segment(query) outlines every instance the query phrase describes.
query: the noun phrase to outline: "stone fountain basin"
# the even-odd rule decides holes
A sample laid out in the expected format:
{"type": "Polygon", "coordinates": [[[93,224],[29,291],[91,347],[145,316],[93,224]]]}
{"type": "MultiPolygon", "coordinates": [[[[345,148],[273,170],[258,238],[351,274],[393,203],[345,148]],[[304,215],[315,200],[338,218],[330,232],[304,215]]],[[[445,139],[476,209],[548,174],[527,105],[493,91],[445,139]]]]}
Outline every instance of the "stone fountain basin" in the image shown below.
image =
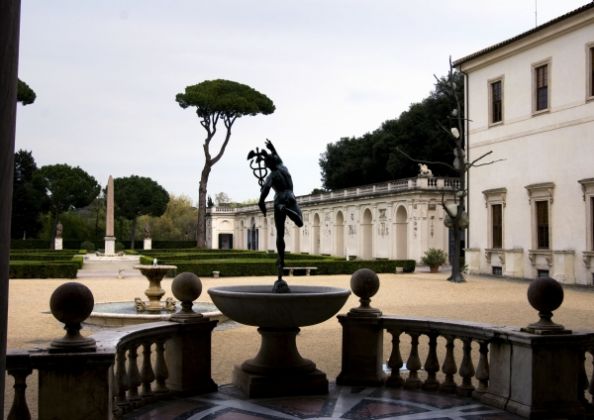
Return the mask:
{"type": "Polygon", "coordinates": [[[291,293],[272,293],[272,285],[243,285],[239,286],[222,286],[210,288],[208,292],[213,302],[222,313],[238,323],[266,328],[292,328],[318,324],[325,321],[333,316],[342,308],[350,294],[350,290],[332,287],[290,285],[291,293]]]}

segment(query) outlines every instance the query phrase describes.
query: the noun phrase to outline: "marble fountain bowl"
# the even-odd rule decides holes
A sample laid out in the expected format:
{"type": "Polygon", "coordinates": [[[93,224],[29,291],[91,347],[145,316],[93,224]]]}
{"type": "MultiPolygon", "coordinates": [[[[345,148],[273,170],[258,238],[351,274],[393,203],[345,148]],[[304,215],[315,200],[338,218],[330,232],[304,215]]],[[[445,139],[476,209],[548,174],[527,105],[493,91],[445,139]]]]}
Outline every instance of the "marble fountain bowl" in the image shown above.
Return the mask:
{"type": "Polygon", "coordinates": [[[300,356],[296,343],[296,337],[301,327],[317,324],[328,320],[342,308],[350,294],[349,290],[340,288],[317,286],[290,286],[291,293],[272,293],[272,285],[244,285],[240,286],[223,286],[210,288],[208,292],[214,303],[225,316],[239,323],[258,327],[261,341],[257,355],[236,366],[233,371],[233,383],[250,398],[276,397],[292,395],[307,395],[324,394],[328,392],[328,381],[325,373],[316,368],[316,363],[300,356]]]}
{"type": "Polygon", "coordinates": [[[223,286],[210,288],[208,292],[213,302],[221,312],[229,318],[239,323],[264,328],[295,328],[318,324],[327,320],[337,313],[343,306],[350,294],[350,290],[340,288],[320,286],[309,286],[291,285],[291,293],[273,293],[271,285],[242,285],[240,286],[223,286]]]}

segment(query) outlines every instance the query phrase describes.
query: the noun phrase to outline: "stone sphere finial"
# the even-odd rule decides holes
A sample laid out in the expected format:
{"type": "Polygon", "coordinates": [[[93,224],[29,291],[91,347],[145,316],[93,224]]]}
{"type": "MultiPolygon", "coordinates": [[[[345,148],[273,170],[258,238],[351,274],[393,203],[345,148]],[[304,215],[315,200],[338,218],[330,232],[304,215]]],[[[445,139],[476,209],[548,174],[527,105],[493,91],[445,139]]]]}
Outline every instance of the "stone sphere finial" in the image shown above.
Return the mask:
{"type": "Polygon", "coordinates": [[[199,277],[190,272],[182,272],[175,277],[172,283],[171,288],[173,294],[181,303],[181,311],[171,316],[171,320],[177,322],[191,322],[195,320],[199,320],[203,315],[192,310],[193,302],[195,300],[199,297],[202,291],[202,283],[199,277]]]}
{"type": "Polygon", "coordinates": [[[50,345],[50,351],[59,352],[69,351],[73,352],[82,351],[94,351],[96,348],[95,339],[84,337],[80,334],[81,324],[92,312],[94,305],[94,298],[92,293],[88,287],[80,283],[74,282],[68,282],[58,287],[52,294],[50,300],[50,310],[54,317],[59,321],[65,324],[66,335],[63,338],[54,340],[50,345]]]}
{"type": "Polygon", "coordinates": [[[349,316],[370,317],[378,317],[382,315],[381,311],[370,306],[371,299],[370,298],[376,294],[379,289],[379,278],[375,272],[365,267],[354,272],[351,278],[350,286],[354,294],[360,298],[360,306],[349,311],[349,316]]]}
{"type": "Polygon", "coordinates": [[[545,278],[538,278],[532,281],[527,292],[527,297],[531,306],[539,312],[539,321],[530,325],[522,330],[524,331],[537,334],[565,334],[572,332],[567,330],[561,325],[554,323],[551,319],[553,314],[552,312],[561,306],[564,298],[563,288],[559,282],[552,278],[547,277],[545,278]]]}

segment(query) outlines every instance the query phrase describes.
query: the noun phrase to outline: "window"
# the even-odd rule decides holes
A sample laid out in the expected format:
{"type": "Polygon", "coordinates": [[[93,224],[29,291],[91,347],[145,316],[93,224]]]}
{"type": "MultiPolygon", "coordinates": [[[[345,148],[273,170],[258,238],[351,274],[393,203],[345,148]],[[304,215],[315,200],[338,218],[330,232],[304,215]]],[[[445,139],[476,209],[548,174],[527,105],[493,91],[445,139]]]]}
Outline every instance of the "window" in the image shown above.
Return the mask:
{"type": "Polygon", "coordinates": [[[535,67],[534,70],[535,92],[535,112],[546,110],[549,108],[549,64],[544,64],[535,67]]]}
{"type": "Polygon", "coordinates": [[[504,209],[506,205],[506,196],[507,192],[506,188],[497,188],[483,191],[485,202],[485,206],[487,209],[487,224],[486,228],[488,232],[488,249],[503,249],[504,245],[504,209]]]}
{"type": "Polygon", "coordinates": [[[588,50],[589,54],[588,65],[589,66],[588,73],[588,85],[589,89],[588,96],[593,97],[594,97],[594,47],[591,46],[588,50]]]}
{"type": "Polygon", "coordinates": [[[549,249],[549,216],[548,201],[536,201],[536,216],[537,238],[537,249],[549,249]]]}
{"type": "Polygon", "coordinates": [[[578,181],[581,185],[585,208],[584,208],[586,216],[585,224],[586,240],[586,250],[589,254],[594,252],[594,178],[590,178],[588,179],[583,179],[578,181]]]}
{"type": "Polygon", "coordinates": [[[491,218],[492,240],[492,248],[498,249],[502,248],[503,239],[503,235],[502,210],[502,204],[492,204],[491,207],[491,218]]]}
{"type": "Polygon", "coordinates": [[[537,271],[537,278],[547,278],[551,275],[549,275],[549,270],[539,269],[537,271]]]}
{"type": "Polygon", "coordinates": [[[531,209],[532,241],[532,250],[551,250],[553,241],[552,235],[551,216],[552,205],[554,201],[554,183],[542,183],[529,185],[525,187],[528,193],[531,209]]]}
{"type": "Polygon", "coordinates": [[[503,109],[502,94],[503,96],[502,87],[502,80],[498,80],[490,83],[490,124],[495,124],[503,121],[503,109]]]}
{"type": "Polygon", "coordinates": [[[492,274],[495,276],[502,276],[503,274],[503,272],[502,267],[498,266],[493,266],[492,269],[492,274]]]}
{"type": "Polygon", "coordinates": [[[590,226],[587,227],[590,229],[590,251],[594,251],[594,197],[590,197],[590,226]]]}

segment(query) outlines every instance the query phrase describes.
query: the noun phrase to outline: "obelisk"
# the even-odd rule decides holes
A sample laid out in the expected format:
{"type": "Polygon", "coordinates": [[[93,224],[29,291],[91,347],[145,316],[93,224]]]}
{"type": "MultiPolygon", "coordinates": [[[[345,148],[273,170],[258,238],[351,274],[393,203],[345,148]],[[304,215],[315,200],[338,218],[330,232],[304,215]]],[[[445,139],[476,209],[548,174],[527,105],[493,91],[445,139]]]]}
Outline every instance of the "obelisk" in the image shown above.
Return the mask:
{"type": "Polygon", "coordinates": [[[105,250],[104,254],[107,256],[115,256],[115,246],[114,225],[114,184],[112,176],[110,175],[108,180],[107,191],[106,214],[106,227],[105,246],[105,250]]]}

